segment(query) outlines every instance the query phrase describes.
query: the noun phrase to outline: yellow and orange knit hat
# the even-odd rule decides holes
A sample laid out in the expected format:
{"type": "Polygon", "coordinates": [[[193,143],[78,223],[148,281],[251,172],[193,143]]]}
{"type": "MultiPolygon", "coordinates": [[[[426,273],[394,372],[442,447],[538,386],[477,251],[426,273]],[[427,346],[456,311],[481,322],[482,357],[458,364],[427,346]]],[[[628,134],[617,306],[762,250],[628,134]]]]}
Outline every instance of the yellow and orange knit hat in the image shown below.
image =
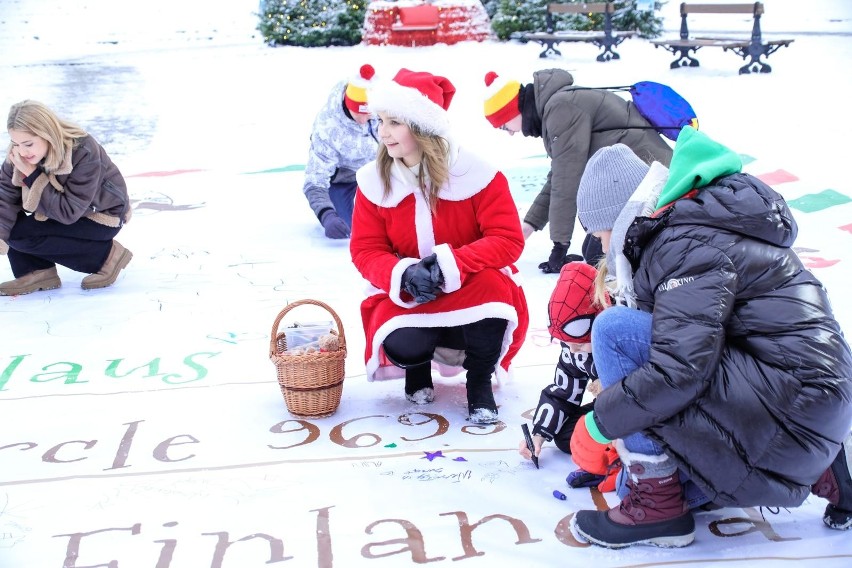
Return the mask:
{"type": "Polygon", "coordinates": [[[358,76],[355,77],[347,84],[344,95],[344,103],[350,112],[359,113],[365,113],[369,112],[367,108],[367,90],[371,80],[375,74],[374,68],[369,64],[361,65],[358,76]]]}
{"type": "Polygon", "coordinates": [[[495,72],[490,71],[485,76],[486,91],[484,105],[485,117],[495,128],[499,128],[520,114],[519,101],[520,82],[514,80],[502,81],[495,72]]]}

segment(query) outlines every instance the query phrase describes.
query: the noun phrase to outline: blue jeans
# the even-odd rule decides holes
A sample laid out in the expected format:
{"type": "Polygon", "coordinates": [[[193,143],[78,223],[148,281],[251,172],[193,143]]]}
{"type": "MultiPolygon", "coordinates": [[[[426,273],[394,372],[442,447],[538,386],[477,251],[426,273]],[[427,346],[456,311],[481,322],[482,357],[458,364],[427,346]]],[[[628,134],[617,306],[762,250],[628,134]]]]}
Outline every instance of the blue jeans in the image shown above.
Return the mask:
{"type": "MultiPolygon", "coordinates": [[[[616,384],[631,372],[646,363],[650,357],[650,347],[652,328],[652,315],[646,312],[621,306],[614,306],[603,311],[595,319],[592,330],[592,341],[593,355],[601,386],[605,389],[616,384]]],[[[664,451],[655,441],[647,437],[641,431],[622,438],[625,448],[631,452],[648,455],[661,455],[664,451]]],[[[691,508],[706,504],[709,500],[681,469],[680,478],[684,486],[684,497],[691,508]]],[[[617,482],[617,494],[622,498],[626,493],[624,469],[617,482]]]]}
{"type": "MultiPolygon", "coordinates": [[[[621,306],[614,306],[603,311],[595,319],[592,330],[592,345],[594,361],[602,388],[606,389],[616,384],[631,372],[645,364],[649,359],[652,322],[652,315],[646,312],[621,306]]],[[[662,448],[655,442],[641,433],[634,433],[622,439],[627,449],[632,452],[650,455],[659,455],[663,453],[662,448]]]]}
{"type": "Polygon", "coordinates": [[[329,198],[334,206],[335,210],[339,217],[351,227],[357,183],[351,182],[349,183],[331,183],[329,189],[329,198]]]}

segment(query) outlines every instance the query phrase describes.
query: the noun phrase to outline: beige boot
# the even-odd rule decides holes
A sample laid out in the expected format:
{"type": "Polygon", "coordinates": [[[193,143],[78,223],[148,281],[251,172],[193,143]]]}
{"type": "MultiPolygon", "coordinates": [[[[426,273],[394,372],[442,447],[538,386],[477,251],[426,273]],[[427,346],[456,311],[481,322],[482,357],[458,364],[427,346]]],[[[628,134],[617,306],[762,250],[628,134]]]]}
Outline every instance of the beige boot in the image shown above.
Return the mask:
{"type": "Polygon", "coordinates": [[[117,278],[121,270],[127,266],[133,256],[131,252],[123,246],[117,241],[113,240],[112,247],[104,264],[98,272],[85,277],[81,283],[81,287],[86,290],[107,287],[113,284],[117,278]]]}
{"type": "Polygon", "coordinates": [[[0,295],[7,296],[28,294],[35,291],[56,289],[62,285],[55,266],[50,268],[34,271],[21,277],[0,284],[0,295]]]}

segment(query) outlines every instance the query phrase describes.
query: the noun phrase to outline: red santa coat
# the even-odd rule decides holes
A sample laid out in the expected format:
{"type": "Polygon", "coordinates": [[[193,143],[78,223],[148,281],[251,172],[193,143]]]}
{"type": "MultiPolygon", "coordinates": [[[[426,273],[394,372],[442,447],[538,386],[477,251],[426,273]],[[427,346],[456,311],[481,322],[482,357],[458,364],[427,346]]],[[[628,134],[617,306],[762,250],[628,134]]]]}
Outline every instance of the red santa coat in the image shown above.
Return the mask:
{"type": "MultiPolygon", "coordinates": [[[[391,194],[385,198],[375,160],[357,171],[358,189],[355,202],[350,249],[355,266],[370,284],[361,311],[366,340],[365,361],[368,380],[401,376],[400,370],[388,365],[381,346],[391,331],[406,327],[445,327],[458,326],[489,318],[504,318],[508,323],[496,371],[498,378],[506,378],[512,360],[522,345],[528,326],[527,304],[514,264],[525,247],[519,215],[504,175],[475,155],[460,148],[451,162],[449,180],[441,189],[435,213],[431,212],[428,203],[418,188],[413,174],[397,159],[392,170],[391,194]],[[409,294],[401,289],[401,277],[405,269],[434,252],[444,277],[444,284],[436,300],[418,305],[409,294]]],[[[444,374],[462,373],[463,351],[439,348],[434,357],[444,374]]]]}

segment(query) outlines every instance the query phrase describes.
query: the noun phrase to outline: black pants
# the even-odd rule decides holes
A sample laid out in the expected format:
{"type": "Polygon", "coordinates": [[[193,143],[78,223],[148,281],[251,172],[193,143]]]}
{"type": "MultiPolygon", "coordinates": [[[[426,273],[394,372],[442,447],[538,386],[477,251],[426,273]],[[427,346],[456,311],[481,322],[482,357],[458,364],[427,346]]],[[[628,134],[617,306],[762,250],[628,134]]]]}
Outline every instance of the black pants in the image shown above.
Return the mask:
{"type": "Polygon", "coordinates": [[[50,268],[58,264],[83,273],[96,273],[102,268],[112,247],[112,240],[121,228],[108,227],[84,217],[74,223],[67,225],[51,220],[37,221],[33,216],[20,212],[8,238],[8,257],[13,273],[16,278],[26,275],[34,271],[50,268]]]}
{"type": "Polygon", "coordinates": [[[418,366],[431,362],[437,345],[465,351],[463,366],[468,372],[468,378],[490,378],[496,366],[502,346],[503,339],[508,322],[504,319],[488,318],[458,327],[434,328],[402,328],[394,331],[384,340],[384,348],[388,357],[395,365],[405,368],[418,366]]]}

